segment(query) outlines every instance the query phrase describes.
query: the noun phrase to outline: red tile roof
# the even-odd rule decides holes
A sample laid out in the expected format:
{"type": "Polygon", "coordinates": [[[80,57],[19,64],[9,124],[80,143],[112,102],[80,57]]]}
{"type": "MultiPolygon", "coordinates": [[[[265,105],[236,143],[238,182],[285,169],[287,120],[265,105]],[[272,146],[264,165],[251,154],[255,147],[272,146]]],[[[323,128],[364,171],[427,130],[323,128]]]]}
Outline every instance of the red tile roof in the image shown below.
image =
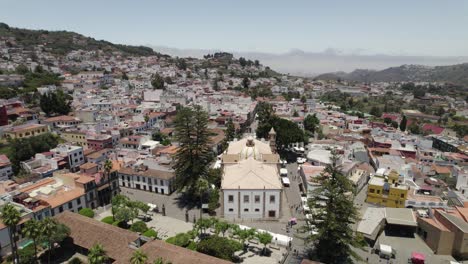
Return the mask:
{"type": "Polygon", "coordinates": [[[423,131],[430,132],[432,134],[437,134],[435,135],[441,134],[444,130],[444,128],[431,124],[424,124],[422,128],[423,131]]]}

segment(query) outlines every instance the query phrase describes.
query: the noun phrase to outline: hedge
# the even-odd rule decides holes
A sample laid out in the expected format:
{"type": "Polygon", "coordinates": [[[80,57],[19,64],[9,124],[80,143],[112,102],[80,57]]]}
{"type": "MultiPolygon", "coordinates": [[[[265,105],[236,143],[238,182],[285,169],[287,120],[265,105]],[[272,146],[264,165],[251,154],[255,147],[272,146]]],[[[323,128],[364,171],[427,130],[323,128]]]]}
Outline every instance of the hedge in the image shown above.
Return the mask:
{"type": "Polygon", "coordinates": [[[89,208],[81,208],[83,209],[79,210],[79,214],[90,218],[93,218],[94,216],[95,215],[93,210],[89,208]]]}
{"type": "Polygon", "coordinates": [[[114,222],[113,216],[108,216],[104,218],[100,221],[108,224],[113,224],[114,222]]]}
{"type": "Polygon", "coordinates": [[[148,228],[145,222],[141,221],[136,221],[138,222],[133,223],[130,228],[131,231],[142,233],[146,232],[148,229],[148,228]]]}
{"type": "Polygon", "coordinates": [[[146,230],[143,234],[144,236],[152,238],[156,238],[154,239],[158,238],[158,232],[153,229],[150,229],[146,230]]]}

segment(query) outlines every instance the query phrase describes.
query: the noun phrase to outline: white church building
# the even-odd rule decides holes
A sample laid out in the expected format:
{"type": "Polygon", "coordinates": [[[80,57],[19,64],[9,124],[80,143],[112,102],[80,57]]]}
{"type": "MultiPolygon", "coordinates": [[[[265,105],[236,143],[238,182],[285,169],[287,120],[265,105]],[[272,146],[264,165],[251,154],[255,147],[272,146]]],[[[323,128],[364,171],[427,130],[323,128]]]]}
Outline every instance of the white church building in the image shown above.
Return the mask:
{"type": "MultiPolygon", "coordinates": [[[[222,195],[222,202],[224,218],[233,219],[276,219],[281,217],[282,193],[282,185],[278,171],[279,155],[272,152],[274,149],[274,143],[270,144],[270,142],[257,140],[252,137],[248,137],[234,142],[230,142],[227,150],[222,156],[223,176],[221,185],[222,195]]],[[[275,139],[275,134],[272,130],[269,136],[273,143],[275,139]]]]}

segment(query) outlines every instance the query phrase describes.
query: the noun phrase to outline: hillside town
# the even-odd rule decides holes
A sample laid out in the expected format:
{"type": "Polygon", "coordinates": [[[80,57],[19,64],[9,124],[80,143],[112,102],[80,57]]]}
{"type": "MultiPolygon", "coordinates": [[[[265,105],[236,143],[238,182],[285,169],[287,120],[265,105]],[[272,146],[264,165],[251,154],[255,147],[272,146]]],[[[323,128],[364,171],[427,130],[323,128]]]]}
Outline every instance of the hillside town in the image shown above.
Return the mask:
{"type": "MultiPolygon", "coordinates": [[[[202,59],[172,57],[160,54],[141,55],[120,49],[76,49],[58,53],[52,42],[28,45],[13,36],[0,34],[0,199],[1,214],[0,235],[1,257],[8,263],[129,263],[137,258],[149,261],[133,263],[320,263],[309,260],[311,247],[320,248],[319,238],[332,208],[331,179],[345,178],[342,202],[356,209],[356,217],[348,225],[361,244],[352,248],[361,263],[405,263],[412,259],[418,263],[461,263],[468,260],[468,122],[468,106],[466,92],[449,83],[419,82],[358,82],[299,77],[278,73],[262,63],[222,52],[207,55],[202,59]],[[102,262],[90,261],[103,252],[107,254],[102,262]]],[[[82,41],[80,37],[70,37],[73,43],[82,41]]]]}

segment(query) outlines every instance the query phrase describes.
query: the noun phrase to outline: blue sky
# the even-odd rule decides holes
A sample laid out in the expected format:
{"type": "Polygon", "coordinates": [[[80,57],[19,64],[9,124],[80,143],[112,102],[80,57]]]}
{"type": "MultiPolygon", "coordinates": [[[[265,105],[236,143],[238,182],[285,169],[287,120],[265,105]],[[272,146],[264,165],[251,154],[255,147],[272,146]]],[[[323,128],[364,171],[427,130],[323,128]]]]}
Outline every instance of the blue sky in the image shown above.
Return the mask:
{"type": "Polygon", "coordinates": [[[37,29],[60,30],[70,30],[99,39],[103,39],[118,43],[135,44],[147,44],[187,49],[219,49],[231,51],[256,51],[280,53],[296,49],[313,52],[321,52],[328,49],[338,50],[347,53],[402,55],[449,56],[468,56],[468,0],[395,0],[391,1],[367,0],[318,1],[314,0],[292,1],[235,0],[231,1],[217,0],[157,1],[135,0],[131,1],[83,0],[78,1],[52,0],[40,1],[0,0],[0,20],[12,26],[37,29]]]}

